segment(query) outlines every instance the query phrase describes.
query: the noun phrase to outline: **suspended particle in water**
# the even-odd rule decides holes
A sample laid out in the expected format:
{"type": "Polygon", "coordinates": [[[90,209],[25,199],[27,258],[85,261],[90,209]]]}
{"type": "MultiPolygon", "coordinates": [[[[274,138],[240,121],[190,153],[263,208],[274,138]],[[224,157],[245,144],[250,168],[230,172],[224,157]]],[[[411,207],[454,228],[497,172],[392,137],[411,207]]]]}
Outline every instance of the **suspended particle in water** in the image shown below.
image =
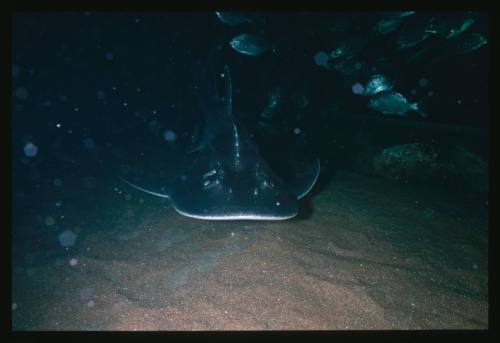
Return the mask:
{"type": "Polygon", "coordinates": [[[100,100],[105,100],[106,98],[106,93],[104,91],[100,90],[101,91],[97,91],[97,99],[100,100]]]}
{"type": "Polygon", "coordinates": [[[71,258],[69,262],[70,266],[76,266],[78,262],[79,261],[75,258],[71,258]]]}
{"type": "Polygon", "coordinates": [[[53,180],[53,185],[57,187],[58,187],[62,186],[63,183],[61,179],[59,178],[57,178],[53,180]]]}
{"type": "Polygon", "coordinates": [[[357,95],[360,95],[364,93],[364,88],[362,84],[360,83],[356,83],[352,85],[352,92],[357,95]]]}
{"type": "Polygon", "coordinates": [[[54,225],[55,223],[55,219],[53,217],[49,216],[47,217],[46,217],[44,221],[45,225],[50,226],[54,225]]]}
{"type": "Polygon", "coordinates": [[[28,98],[29,94],[28,90],[27,89],[23,87],[20,87],[15,90],[15,95],[18,100],[24,100],[28,98]]]}
{"type": "Polygon", "coordinates": [[[300,134],[301,131],[300,128],[294,128],[293,132],[295,132],[293,133],[297,135],[300,134]]]}
{"type": "Polygon", "coordinates": [[[38,147],[34,144],[31,142],[27,142],[24,147],[24,153],[26,157],[34,157],[36,156],[38,151],[38,147]]]}
{"type": "Polygon", "coordinates": [[[79,290],[79,294],[81,299],[86,300],[90,299],[92,296],[92,288],[88,287],[84,287],[80,289],[79,290]]]}
{"type": "Polygon", "coordinates": [[[74,245],[76,240],[77,236],[74,232],[70,230],[66,230],[59,235],[58,239],[61,246],[66,247],[70,247],[74,245]]]}
{"type": "Polygon", "coordinates": [[[105,59],[109,61],[115,60],[114,59],[114,54],[110,52],[107,52],[105,55],[105,59]]]}
{"type": "Polygon", "coordinates": [[[163,134],[164,139],[168,142],[170,143],[175,141],[177,137],[177,136],[174,132],[168,129],[166,129],[163,134]]]}
{"type": "Polygon", "coordinates": [[[427,87],[427,86],[429,82],[426,78],[421,78],[418,83],[420,87],[424,88],[427,87]]]}
{"type": "Polygon", "coordinates": [[[84,147],[88,150],[92,150],[95,146],[95,144],[92,138],[88,137],[83,140],[84,147]]]}
{"type": "Polygon", "coordinates": [[[11,308],[13,311],[17,309],[18,307],[17,303],[13,302],[11,306],[11,308]]]}
{"type": "Polygon", "coordinates": [[[314,55],[314,61],[316,65],[321,66],[326,66],[329,58],[328,54],[322,51],[319,52],[314,55]]]}

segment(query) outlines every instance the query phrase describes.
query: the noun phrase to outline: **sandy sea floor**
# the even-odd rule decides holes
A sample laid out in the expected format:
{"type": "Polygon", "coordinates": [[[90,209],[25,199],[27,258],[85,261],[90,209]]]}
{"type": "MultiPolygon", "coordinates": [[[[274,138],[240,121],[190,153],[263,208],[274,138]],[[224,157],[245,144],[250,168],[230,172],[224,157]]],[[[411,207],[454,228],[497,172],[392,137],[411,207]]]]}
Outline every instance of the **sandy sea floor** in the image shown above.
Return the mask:
{"type": "MultiPolygon", "coordinates": [[[[137,192],[116,181],[113,186],[99,187],[93,192],[65,197],[64,204],[67,226],[77,233],[76,245],[67,250],[55,244],[31,249],[28,262],[13,265],[12,326],[14,330],[341,330],[374,329],[488,329],[488,204],[472,198],[462,199],[422,186],[404,185],[347,172],[338,172],[325,187],[309,199],[308,212],[293,220],[274,222],[229,221],[225,222],[202,221],[181,216],[165,200],[137,192]]],[[[44,238],[57,243],[57,230],[40,225],[44,238]]]]}

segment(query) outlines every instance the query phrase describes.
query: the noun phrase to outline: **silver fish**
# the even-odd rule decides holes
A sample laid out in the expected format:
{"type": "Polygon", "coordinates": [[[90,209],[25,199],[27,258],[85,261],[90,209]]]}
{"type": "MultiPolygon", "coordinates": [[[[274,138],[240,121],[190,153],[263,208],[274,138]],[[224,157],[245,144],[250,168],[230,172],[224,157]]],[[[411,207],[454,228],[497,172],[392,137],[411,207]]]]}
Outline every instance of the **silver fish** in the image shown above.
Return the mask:
{"type": "Polygon", "coordinates": [[[364,49],[368,42],[365,36],[359,35],[355,35],[357,36],[353,36],[347,40],[339,42],[335,48],[330,54],[330,57],[334,59],[342,57],[345,58],[351,58],[353,57],[364,49]]]}
{"type": "Polygon", "coordinates": [[[446,39],[450,39],[455,37],[459,35],[465,31],[475,22],[474,18],[470,17],[465,18],[459,17],[453,16],[455,17],[447,17],[441,18],[441,20],[433,23],[427,30],[428,32],[439,35],[446,39]]]}
{"type": "Polygon", "coordinates": [[[428,61],[430,58],[433,51],[430,46],[423,46],[425,47],[421,48],[417,51],[411,54],[406,61],[409,64],[422,61],[424,60],[428,61]]]}
{"type": "Polygon", "coordinates": [[[245,13],[239,12],[226,12],[216,11],[215,13],[218,18],[224,23],[230,26],[233,26],[241,24],[247,22],[251,22],[251,20],[245,13]]]}
{"type": "Polygon", "coordinates": [[[368,103],[368,107],[372,109],[383,113],[384,114],[395,114],[405,116],[407,112],[412,110],[418,112],[422,117],[427,117],[427,114],[426,114],[420,110],[417,103],[411,103],[401,94],[392,90],[388,90],[375,94],[368,103]]]}
{"type": "Polygon", "coordinates": [[[391,20],[392,19],[397,19],[402,18],[415,14],[415,11],[398,11],[394,12],[385,12],[384,15],[385,19],[391,20]]]}
{"type": "Polygon", "coordinates": [[[397,29],[401,22],[403,21],[404,17],[400,18],[392,19],[385,19],[387,18],[382,19],[376,23],[372,30],[372,32],[376,35],[381,35],[386,34],[393,31],[397,29]]]}
{"type": "Polygon", "coordinates": [[[462,54],[471,52],[476,50],[487,43],[488,41],[484,34],[476,33],[470,33],[468,34],[464,34],[456,43],[456,53],[462,54]]]}
{"type": "Polygon", "coordinates": [[[431,64],[437,63],[457,55],[469,53],[474,51],[478,49],[482,46],[488,43],[488,41],[485,35],[478,33],[466,33],[456,38],[449,41],[451,45],[447,50],[447,54],[439,56],[433,59],[430,63],[431,64]]]}
{"type": "Polygon", "coordinates": [[[393,31],[398,28],[401,22],[407,17],[414,14],[416,11],[404,11],[402,12],[389,12],[383,14],[383,18],[376,23],[372,30],[375,35],[381,35],[386,34],[393,31]]]}
{"type": "Polygon", "coordinates": [[[364,88],[364,93],[363,91],[362,95],[367,96],[372,96],[383,91],[390,90],[392,90],[393,86],[393,83],[386,77],[384,75],[376,74],[377,75],[372,75],[367,82],[364,88]]]}
{"type": "Polygon", "coordinates": [[[232,48],[238,52],[244,54],[252,56],[259,56],[270,49],[269,43],[262,37],[250,34],[240,34],[242,35],[235,36],[229,43],[232,48]]]}
{"type": "Polygon", "coordinates": [[[426,39],[430,36],[432,32],[430,29],[436,18],[433,17],[411,22],[406,22],[400,31],[397,40],[397,44],[400,49],[405,49],[410,48],[420,43],[426,39]]]}

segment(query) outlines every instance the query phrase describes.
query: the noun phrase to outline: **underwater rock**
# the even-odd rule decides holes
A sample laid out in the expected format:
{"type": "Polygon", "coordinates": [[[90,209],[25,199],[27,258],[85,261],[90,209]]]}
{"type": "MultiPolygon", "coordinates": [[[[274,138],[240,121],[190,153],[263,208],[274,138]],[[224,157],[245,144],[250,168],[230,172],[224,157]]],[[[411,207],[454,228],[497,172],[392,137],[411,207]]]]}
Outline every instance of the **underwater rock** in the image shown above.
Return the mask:
{"type": "Polygon", "coordinates": [[[439,166],[436,162],[437,155],[431,145],[417,143],[392,146],[384,149],[373,157],[372,164],[375,174],[383,177],[395,180],[408,180],[408,179],[424,181],[436,176],[439,166]]]}
{"type": "Polygon", "coordinates": [[[488,192],[489,188],[488,173],[488,162],[484,160],[479,156],[470,151],[462,145],[457,145],[451,153],[451,163],[456,171],[466,183],[479,192],[488,192]]]}

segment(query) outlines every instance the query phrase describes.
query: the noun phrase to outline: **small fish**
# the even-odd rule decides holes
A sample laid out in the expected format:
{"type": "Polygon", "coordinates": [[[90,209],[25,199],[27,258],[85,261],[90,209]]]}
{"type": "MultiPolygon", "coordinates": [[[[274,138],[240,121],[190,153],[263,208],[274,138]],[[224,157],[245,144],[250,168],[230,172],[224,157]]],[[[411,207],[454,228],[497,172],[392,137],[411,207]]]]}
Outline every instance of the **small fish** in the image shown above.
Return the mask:
{"type": "Polygon", "coordinates": [[[268,102],[266,106],[260,116],[266,118],[271,118],[275,110],[279,104],[280,102],[281,94],[281,90],[279,86],[274,88],[269,97],[268,102]]]}
{"type": "Polygon", "coordinates": [[[456,41],[456,50],[455,48],[456,53],[463,54],[471,52],[476,50],[487,43],[487,39],[484,34],[476,33],[465,34],[461,36],[460,40],[456,41]]]}
{"type": "Polygon", "coordinates": [[[334,59],[342,57],[345,58],[351,58],[353,57],[364,49],[368,42],[365,36],[359,35],[355,35],[357,36],[353,36],[347,40],[339,42],[335,48],[330,54],[330,57],[334,59]]]}
{"type": "Polygon", "coordinates": [[[392,90],[393,86],[393,83],[386,77],[383,75],[377,74],[371,76],[364,87],[364,91],[361,95],[368,96],[372,96],[383,91],[390,90],[392,90]]]}
{"type": "Polygon", "coordinates": [[[392,90],[388,90],[375,94],[368,103],[368,107],[372,109],[383,113],[389,115],[389,114],[406,115],[408,111],[412,110],[418,112],[422,117],[427,117],[427,114],[426,114],[420,110],[417,103],[411,103],[401,94],[392,90]]]}
{"type": "Polygon", "coordinates": [[[455,17],[445,17],[440,20],[435,22],[427,28],[427,31],[433,34],[437,34],[441,36],[446,39],[450,39],[455,37],[459,35],[465,31],[475,22],[474,18],[470,17],[465,18],[461,17],[453,16],[455,17]]]}
{"type": "Polygon", "coordinates": [[[261,55],[270,49],[270,45],[267,40],[260,36],[249,34],[240,34],[242,35],[235,36],[229,43],[232,48],[238,52],[246,55],[255,56],[259,56],[261,55]]]}
{"type": "Polygon", "coordinates": [[[411,64],[417,62],[424,61],[422,60],[428,61],[431,57],[431,53],[434,51],[428,46],[423,46],[425,47],[421,48],[417,51],[411,54],[406,60],[407,64],[411,64]]]}
{"type": "Polygon", "coordinates": [[[399,49],[405,49],[410,48],[420,43],[425,40],[430,36],[432,32],[430,29],[435,20],[434,16],[416,21],[410,22],[405,23],[400,32],[396,42],[399,49]]]}
{"type": "Polygon", "coordinates": [[[239,12],[226,12],[216,11],[215,13],[218,18],[224,23],[230,26],[235,26],[246,22],[250,22],[252,21],[245,13],[239,12]]]}
{"type": "Polygon", "coordinates": [[[373,34],[378,35],[383,35],[393,31],[397,29],[402,21],[403,21],[404,17],[400,18],[392,19],[385,19],[387,18],[382,19],[376,23],[372,30],[373,34]]]}
{"type": "Polygon", "coordinates": [[[404,18],[411,15],[415,14],[415,11],[398,11],[394,12],[388,12],[384,13],[384,17],[389,20],[396,19],[404,18]]]}
{"type": "Polygon", "coordinates": [[[376,23],[372,30],[375,35],[381,35],[386,34],[393,31],[398,28],[401,22],[407,17],[415,13],[415,11],[405,11],[403,12],[389,12],[383,14],[383,18],[376,23]]]}
{"type": "Polygon", "coordinates": [[[466,54],[474,51],[478,49],[482,46],[488,43],[487,39],[484,34],[476,33],[466,33],[463,35],[461,35],[457,38],[450,40],[449,42],[451,45],[447,50],[446,54],[439,56],[433,59],[430,63],[431,64],[437,63],[460,54],[466,54]]]}

